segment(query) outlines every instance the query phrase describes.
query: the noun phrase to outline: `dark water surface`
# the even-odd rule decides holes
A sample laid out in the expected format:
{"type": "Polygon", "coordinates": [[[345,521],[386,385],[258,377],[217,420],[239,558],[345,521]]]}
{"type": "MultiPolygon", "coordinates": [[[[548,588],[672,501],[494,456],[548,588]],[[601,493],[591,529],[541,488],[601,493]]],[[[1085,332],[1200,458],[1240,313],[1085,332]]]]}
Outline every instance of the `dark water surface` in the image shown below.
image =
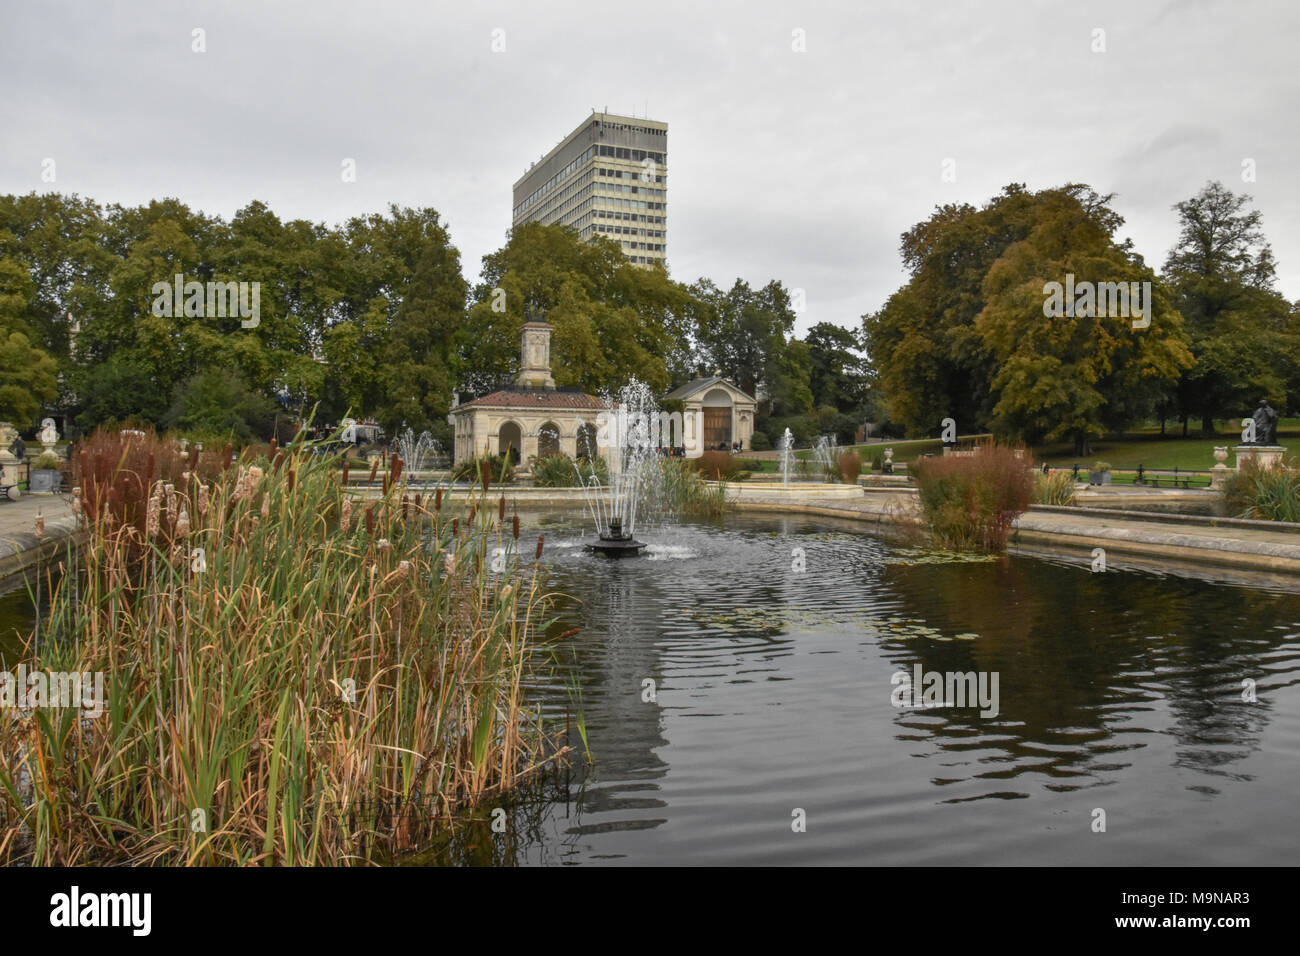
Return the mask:
{"type": "MultiPolygon", "coordinates": [[[[580,517],[552,516],[542,522],[556,590],[572,596],[550,633],[582,629],[552,645],[561,673],[532,694],[560,723],[578,698],[593,764],[578,754],[570,769],[509,808],[506,833],[494,833],[485,819],[406,862],[558,864],[967,864],[1295,865],[1300,854],[1300,594],[1117,568],[1091,574],[1087,558],[1050,560],[1019,556],[971,561],[887,542],[856,524],[824,518],[740,516],[641,531],[649,554],[619,563],[584,552],[580,517]],[[998,714],[981,717],[978,708],[898,708],[891,677],[918,664],[926,671],[998,674],[998,714]],[[1254,680],[1257,703],[1243,702],[1243,680],[1254,680]],[[802,549],[807,571],[792,572],[793,550],[802,549]],[[806,814],[806,832],[791,830],[796,808],[806,814]],[[1092,831],[1097,809],[1105,811],[1106,832],[1092,831]]],[[[0,651],[11,665],[33,612],[25,588],[0,597],[0,651]]]]}
{"type": "MultiPolygon", "coordinates": [[[[647,557],[615,563],[582,552],[577,531],[546,530],[556,588],[582,600],[564,611],[564,623],[584,629],[557,649],[579,687],[593,765],[578,759],[555,803],[513,808],[509,835],[486,837],[467,858],[482,862],[685,864],[1295,864],[1300,855],[1300,595],[1127,570],[1091,574],[1086,561],[1054,563],[1025,556],[963,562],[889,543],[829,519],[730,517],[722,525],[688,524],[637,535],[653,544],[647,557]],[[972,708],[899,709],[891,701],[891,675],[920,663],[925,671],[998,673],[999,713],[985,717],[972,708]],[[806,572],[790,570],[795,547],[805,550],[806,572]],[[1243,679],[1254,680],[1258,703],[1243,702],[1243,679]],[[791,829],[795,809],[806,813],[806,833],[791,829]],[[1092,831],[1097,809],[1104,810],[1106,832],[1092,831]],[[644,701],[646,679],[655,680],[655,701],[644,701]]],[[[573,692],[559,686],[545,697],[559,715],[573,692]]],[[[443,848],[418,862],[463,862],[465,855],[443,848]]]]}

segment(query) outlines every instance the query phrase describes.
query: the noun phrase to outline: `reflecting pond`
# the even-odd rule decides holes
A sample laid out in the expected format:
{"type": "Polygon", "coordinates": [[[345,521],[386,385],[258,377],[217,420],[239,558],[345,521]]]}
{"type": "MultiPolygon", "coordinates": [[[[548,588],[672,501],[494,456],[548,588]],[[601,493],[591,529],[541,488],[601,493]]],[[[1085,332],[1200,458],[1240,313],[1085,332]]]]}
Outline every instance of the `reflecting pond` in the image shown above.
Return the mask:
{"type": "Polygon", "coordinates": [[[1086,559],[1052,561],[1022,556],[969,561],[889,543],[855,525],[824,518],[733,516],[718,524],[690,523],[640,534],[652,547],[640,560],[609,561],[581,550],[579,518],[546,530],[556,588],[579,599],[564,608],[558,629],[582,628],[555,647],[568,672],[542,695],[558,716],[579,687],[590,757],[509,810],[505,833],[494,833],[485,820],[411,862],[706,864],[1294,864],[1300,847],[1300,594],[1122,569],[1093,574],[1086,559]],[[919,664],[922,673],[997,675],[997,708],[897,706],[925,701],[895,694],[919,664]]]}

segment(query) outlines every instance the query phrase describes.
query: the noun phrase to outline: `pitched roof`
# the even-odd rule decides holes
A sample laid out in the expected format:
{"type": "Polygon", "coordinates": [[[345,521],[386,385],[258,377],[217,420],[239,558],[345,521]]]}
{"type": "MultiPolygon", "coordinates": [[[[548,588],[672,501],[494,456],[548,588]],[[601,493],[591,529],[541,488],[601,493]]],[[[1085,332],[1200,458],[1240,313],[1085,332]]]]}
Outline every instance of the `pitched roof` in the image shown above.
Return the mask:
{"type": "Polygon", "coordinates": [[[454,414],[458,409],[473,407],[500,407],[538,409],[576,409],[601,410],[606,407],[605,403],[593,396],[580,392],[557,391],[548,389],[502,389],[461,404],[451,410],[454,414]]]}
{"type": "Polygon", "coordinates": [[[722,384],[754,402],[754,398],[721,376],[710,376],[708,377],[695,379],[673,390],[665,396],[665,400],[676,399],[682,399],[712,386],[722,384]]]}

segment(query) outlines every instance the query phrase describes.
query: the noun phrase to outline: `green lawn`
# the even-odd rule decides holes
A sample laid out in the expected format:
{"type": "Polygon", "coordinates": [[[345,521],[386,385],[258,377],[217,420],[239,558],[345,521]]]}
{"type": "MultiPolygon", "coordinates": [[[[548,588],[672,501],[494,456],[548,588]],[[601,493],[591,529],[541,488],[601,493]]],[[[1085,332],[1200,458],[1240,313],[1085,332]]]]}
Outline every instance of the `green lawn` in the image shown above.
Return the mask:
{"type": "MultiPolygon", "coordinates": [[[[1045,462],[1055,467],[1068,467],[1078,463],[1082,471],[1098,460],[1107,462],[1115,469],[1134,469],[1139,463],[1147,469],[1173,469],[1207,471],[1215,465],[1213,451],[1216,446],[1233,446],[1240,443],[1240,420],[1216,422],[1218,436],[1209,438],[1199,437],[1199,426],[1185,439],[1181,437],[1181,429],[1172,422],[1169,427],[1169,434],[1162,438],[1157,427],[1094,441],[1090,456],[1076,456],[1068,443],[1033,448],[1035,462],[1045,462]]],[[[1300,419],[1285,419],[1279,422],[1279,443],[1295,447],[1300,441],[1300,419]]],[[[1227,465],[1234,466],[1234,457],[1230,451],[1227,465]]]]}

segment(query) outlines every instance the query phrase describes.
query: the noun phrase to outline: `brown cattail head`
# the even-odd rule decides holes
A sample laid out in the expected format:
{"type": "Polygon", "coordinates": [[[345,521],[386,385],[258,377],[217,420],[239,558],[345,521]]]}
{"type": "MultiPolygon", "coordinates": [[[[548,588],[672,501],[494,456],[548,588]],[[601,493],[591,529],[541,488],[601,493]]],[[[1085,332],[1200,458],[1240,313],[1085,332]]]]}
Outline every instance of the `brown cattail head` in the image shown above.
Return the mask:
{"type": "Polygon", "coordinates": [[[422,500],[422,493],[416,493],[414,500],[414,507],[418,515],[420,513],[422,500]]]}
{"type": "Polygon", "coordinates": [[[520,533],[520,522],[517,514],[513,516],[512,529],[513,538],[517,541],[520,533]]]}
{"type": "Polygon", "coordinates": [[[499,521],[504,522],[506,507],[506,500],[503,494],[499,499],[499,521]]]}
{"type": "Polygon", "coordinates": [[[269,444],[269,454],[273,457],[277,454],[278,444],[278,439],[275,437],[271,437],[269,444]]]}
{"type": "Polygon", "coordinates": [[[374,513],[376,507],[372,504],[365,512],[365,523],[368,536],[373,536],[375,520],[374,513]]]}
{"type": "MultiPolygon", "coordinates": [[[[273,446],[273,472],[278,474],[286,456],[284,450],[275,451],[273,446]]],[[[274,447],[274,438],[272,443],[274,447]]]]}
{"type": "Polygon", "coordinates": [[[403,493],[402,500],[402,518],[404,522],[408,516],[409,496],[403,493]]]}
{"type": "Polygon", "coordinates": [[[452,518],[452,533],[453,537],[457,537],[459,534],[459,518],[452,518]]]}
{"type": "Polygon", "coordinates": [[[541,557],[543,550],[545,535],[539,535],[535,556],[537,560],[541,557]]]}
{"type": "Polygon", "coordinates": [[[473,524],[474,521],[477,514],[477,503],[471,506],[471,507],[467,521],[467,524],[473,524]]]}
{"type": "Polygon", "coordinates": [[[373,483],[375,481],[380,462],[377,457],[374,461],[370,472],[369,481],[373,483]]]}
{"type": "Polygon", "coordinates": [[[394,454],[391,459],[390,468],[391,483],[395,484],[399,481],[403,471],[404,464],[402,459],[398,455],[394,454]]]}
{"type": "Polygon", "coordinates": [[[198,447],[197,446],[190,448],[189,455],[188,467],[191,472],[194,472],[197,468],[200,453],[198,447]]]}
{"type": "Polygon", "coordinates": [[[234,453],[232,444],[227,443],[224,448],[223,455],[223,470],[227,470],[232,466],[234,459],[234,453]]]}
{"type": "Polygon", "coordinates": [[[440,512],[443,496],[443,490],[440,486],[436,491],[435,500],[435,511],[440,512]]]}
{"type": "Polygon", "coordinates": [[[491,483],[491,466],[489,460],[485,460],[481,466],[481,473],[482,487],[485,494],[489,490],[491,483]]]}
{"type": "Polygon", "coordinates": [[[342,482],[345,488],[349,480],[350,460],[345,459],[343,463],[342,476],[342,482]]]}
{"type": "Polygon", "coordinates": [[[292,492],[294,488],[296,475],[294,467],[290,467],[287,471],[286,475],[287,481],[287,488],[289,492],[292,492]]]}

